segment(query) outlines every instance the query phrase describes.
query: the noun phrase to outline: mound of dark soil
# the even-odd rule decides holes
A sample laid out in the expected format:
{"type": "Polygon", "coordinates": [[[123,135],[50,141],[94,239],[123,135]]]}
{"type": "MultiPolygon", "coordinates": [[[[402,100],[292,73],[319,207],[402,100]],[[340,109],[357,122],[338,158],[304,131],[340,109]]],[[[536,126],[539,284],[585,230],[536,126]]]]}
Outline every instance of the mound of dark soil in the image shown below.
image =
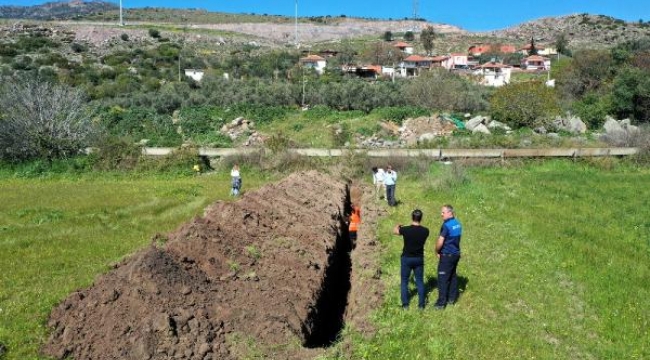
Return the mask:
{"type": "MultiPolygon", "coordinates": [[[[42,349],[43,353],[58,358],[69,356],[78,359],[235,359],[231,336],[255,340],[256,346],[301,343],[297,348],[270,357],[304,358],[311,348],[323,347],[334,341],[343,324],[351,285],[352,249],[343,219],[350,202],[350,190],[346,183],[332,180],[331,176],[315,172],[304,172],[292,175],[280,182],[246,194],[235,202],[217,202],[208,208],[203,217],[195,219],[168,236],[156,235],[152,245],[125,260],[108,273],[98,278],[91,287],[73,293],[52,311],[49,322],[53,334],[42,349]]],[[[376,272],[375,263],[363,260],[364,271],[376,272]]],[[[379,290],[358,296],[377,301],[379,290]]]]}

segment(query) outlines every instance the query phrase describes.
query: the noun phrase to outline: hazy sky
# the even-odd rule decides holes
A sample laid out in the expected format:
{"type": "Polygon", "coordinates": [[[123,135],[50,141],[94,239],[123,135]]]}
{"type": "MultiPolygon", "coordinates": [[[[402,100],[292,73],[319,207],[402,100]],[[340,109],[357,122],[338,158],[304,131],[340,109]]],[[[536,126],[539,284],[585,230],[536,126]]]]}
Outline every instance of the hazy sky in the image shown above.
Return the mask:
{"type": "MultiPolygon", "coordinates": [[[[650,0],[509,0],[469,0],[461,1],[415,0],[418,4],[417,14],[428,21],[455,25],[471,31],[496,30],[515,25],[526,21],[545,17],[584,13],[610,16],[628,21],[650,21],[650,0]]],[[[387,19],[400,19],[413,17],[414,0],[385,0],[363,1],[327,0],[297,0],[299,16],[336,16],[340,15],[387,19]]],[[[296,0],[231,0],[227,1],[217,0],[123,0],[123,8],[137,7],[199,8],[218,12],[268,14],[295,16],[296,0]]],[[[47,2],[42,0],[0,0],[0,5],[32,5],[47,2]]],[[[110,1],[119,4],[119,0],[110,1]]]]}

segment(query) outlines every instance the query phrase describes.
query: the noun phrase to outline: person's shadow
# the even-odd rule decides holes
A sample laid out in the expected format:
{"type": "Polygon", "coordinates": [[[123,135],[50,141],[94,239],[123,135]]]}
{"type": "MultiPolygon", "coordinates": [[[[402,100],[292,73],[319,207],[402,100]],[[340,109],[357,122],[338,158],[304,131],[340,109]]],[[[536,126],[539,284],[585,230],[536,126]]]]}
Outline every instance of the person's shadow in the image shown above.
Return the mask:
{"type": "MultiPolygon", "coordinates": [[[[433,276],[427,276],[425,279],[425,296],[427,304],[431,303],[435,303],[437,299],[437,289],[438,285],[437,278],[433,276]]],[[[456,302],[460,302],[467,287],[469,281],[467,277],[462,276],[458,276],[459,298],[456,302]]],[[[417,298],[417,288],[409,286],[409,299],[417,298]]],[[[412,275],[408,281],[414,285],[415,285],[415,281],[412,275]]]]}

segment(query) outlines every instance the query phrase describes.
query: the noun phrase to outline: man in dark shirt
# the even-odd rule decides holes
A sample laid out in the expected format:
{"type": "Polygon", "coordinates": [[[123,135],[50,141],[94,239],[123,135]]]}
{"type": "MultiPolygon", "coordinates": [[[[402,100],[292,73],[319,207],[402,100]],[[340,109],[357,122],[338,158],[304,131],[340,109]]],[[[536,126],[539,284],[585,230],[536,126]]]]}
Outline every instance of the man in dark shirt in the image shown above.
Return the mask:
{"type": "Polygon", "coordinates": [[[455,304],[459,296],[458,285],[458,281],[456,272],[457,266],[461,256],[460,246],[460,242],[462,234],[462,227],[459,221],[455,217],[455,213],[452,205],[444,205],[441,209],[441,214],[443,221],[435,248],[436,253],[439,259],[438,270],[438,284],[439,296],[435,304],[435,308],[440,310],[445,308],[445,306],[455,304]]]}
{"type": "Polygon", "coordinates": [[[396,225],[393,231],[394,234],[403,236],[404,243],[401,258],[401,300],[403,308],[408,308],[409,304],[408,291],[408,281],[411,273],[413,270],[418,294],[418,308],[423,309],[425,305],[424,270],[424,246],[429,234],[429,229],[420,225],[423,214],[421,210],[417,209],[412,212],[412,221],[410,226],[396,225]]]}

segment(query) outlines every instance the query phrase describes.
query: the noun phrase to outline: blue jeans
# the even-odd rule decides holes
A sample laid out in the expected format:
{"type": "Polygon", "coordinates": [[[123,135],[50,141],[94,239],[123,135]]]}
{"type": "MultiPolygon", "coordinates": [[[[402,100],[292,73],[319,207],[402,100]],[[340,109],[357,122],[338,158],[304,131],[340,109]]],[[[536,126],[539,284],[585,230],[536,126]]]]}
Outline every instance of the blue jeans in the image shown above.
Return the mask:
{"type": "Polygon", "coordinates": [[[401,256],[401,297],[402,307],[408,307],[409,303],[408,290],[408,283],[411,272],[413,270],[418,294],[418,308],[424,308],[425,304],[425,290],[423,277],[424,275],[424,257],[407,257],[401,256]]]}
{"type": "Polygon", "coordinates": [[[394,206],[396,205],[395,194],[395,184],[391,185],[386,185],[386,198],[389,206],[394,206]]]}
{"type": "Polygon", "coordinates": [[[448,304],[452,304],[456,302],[459,296],[458,281],[456,271],[458,263],[460,259],[460,255],[451,255],[441,254],[438,266],[438,275],[437,284],[438,282],[439,295],[437,300],[435,306],[439,307],[443,307],[448,304]]]}

